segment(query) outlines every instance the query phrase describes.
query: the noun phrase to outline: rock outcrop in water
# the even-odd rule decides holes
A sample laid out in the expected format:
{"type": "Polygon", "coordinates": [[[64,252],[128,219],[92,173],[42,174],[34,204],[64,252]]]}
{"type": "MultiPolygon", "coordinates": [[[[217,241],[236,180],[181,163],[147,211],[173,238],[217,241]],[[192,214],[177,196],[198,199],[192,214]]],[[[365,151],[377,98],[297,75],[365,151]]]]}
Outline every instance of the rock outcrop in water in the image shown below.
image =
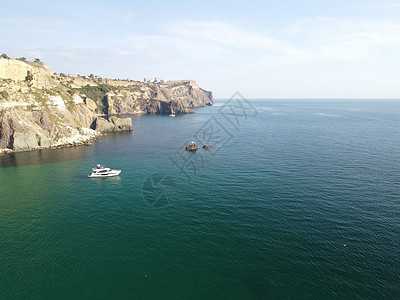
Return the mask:
{"type": "Polygon", "coordinates": [[[105,132],[124,131],[128,131],[132,130],[132,120],[129,118],[120,118],[113,116],[108,119],[109,120],[99,117],[96,118],[91,125],[91,128],[100,132],[107,133],[105,132]]]}
{"type": "Polygon", "coordinates": [[[198,145],[193,141],[189,144],[190,145],[185,146],[185,150],[188,151],[195,151],[199,149],[198,145]]]}
{"type": "Polygon", "coordinates": [[[47,66],[39,62],[32,63],[18,60],[0,58],[0,152],[21,151],[44,148],[80,145],[89,143],[94,139],[104,133],[127,130],[132,130],[132,118],[120,118],[111,115],[152,114],[180,114],[193,113],[192,108],[213,104],[212,93],[201,89],[194,81],[186,80],[162,83],[144,83],[136,81],[125,81],[96,78],[88,78],[53,74],[47,66]]]}

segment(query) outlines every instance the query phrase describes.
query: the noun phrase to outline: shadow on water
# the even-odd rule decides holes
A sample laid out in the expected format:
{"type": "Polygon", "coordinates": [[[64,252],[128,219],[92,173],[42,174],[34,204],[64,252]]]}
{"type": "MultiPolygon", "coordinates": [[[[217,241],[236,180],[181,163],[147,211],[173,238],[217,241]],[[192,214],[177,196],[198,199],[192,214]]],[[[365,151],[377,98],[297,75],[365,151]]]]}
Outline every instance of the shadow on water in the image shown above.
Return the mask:
{"type": "Polygon", "coordinates": [[[73,175],[72,178],[84,180],[87,180],[89,178],[88,175],[73,175]]]}
{"type": "Polygon", "coordinates": [[[88,175],[84,174],[81,174],[77,175],[72,175],[71,177],[75,179],[84,180],[88,181],[89,182],[94,182],[98,184],[118,183],[121,181],[121,177],[119,176],[110,177],[96,178],[89,178],[88,175]]]}
{"type": "Polygon", "coordinates": [[[0,156],[0,167],[6,168],[9,167],[18,167],[22,166],[39,164],[61,162],[76,160],[85,157],[92,156],[90,155],[93,150],[87,148],[91,146],[79,146],[73,148],[51,149],[45,149],[33,151],[16,153],[4,154],[0,156]]]}
{"type": "Polygon", "coordinates": [[[0,166],[5,168],[10,167],[18,167],[26,165],[38,164],[65,161],[76,159],[81,157],[81,153],[77,151],[73,151],[66,149],[56,149],[52,150],[48,149],[26,152],[5,154],[1,156],[0,162],[0,166]]]}
{"type": "Polygon", "coordinates": [[[52,149],[44,149],[32,151],[4,154],[0,154],[0,168],[17,167],[40,164],[72,161],[85,158],[106,155],[114,143],[116,139],[131,137],[131,132],[116,132],[118,133],[113,133],[96,141],[93,145],[84,145],[70,148],[52,149]]]}
{"type": "Polygon", "coordinates": [[[117,176],[113,177],[101,178],[90,178],[86,177],[86,179],[90,180],[92,182],[96,183],[96,184],[101,186],[105,185],[109,185],[109,184],[113,185],[120,184],[121,182],[121,177],[117,176]]]}

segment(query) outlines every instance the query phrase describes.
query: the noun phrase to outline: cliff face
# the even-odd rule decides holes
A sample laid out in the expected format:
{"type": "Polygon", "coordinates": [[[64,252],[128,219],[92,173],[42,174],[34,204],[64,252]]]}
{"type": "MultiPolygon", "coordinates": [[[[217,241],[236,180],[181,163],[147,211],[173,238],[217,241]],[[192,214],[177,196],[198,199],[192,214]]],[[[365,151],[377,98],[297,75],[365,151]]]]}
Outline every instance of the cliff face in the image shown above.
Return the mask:
{"type": "Polygon", "coordinates": [[[85,100],[86,104],[91,106],[93,110],[107,114],[115,114],[119,115],[130,114],[168,114],[172,113],[179,114],[194,113],[193,108],[214,104],[212,93],[199,88],[196,82],[187,80],[185,81],[171,81],[161,84],[134,82],[126,82],[124,86],[118,85],[118,82],[107,80],[105,84],[101,83],[91,87],[87,81],[85,86],[74,85],[85,100]]]}
{"type": "Polygon", "coordinates": [[[18,81],[22,81],[26,80],[28,72],[33,76],[32,80],[32,84],[36,86],[41,86],[48,87],[52,85],[51,75],[53,75],[49,67],[41,63],[28,62],[24,62],[19,60],[13,59],[0,59],[0,79],[12,79],[18,81]]]}
{"type": "Polygon", "coordinates": [[[104,79],[91,79],[74,76],[56,75],[51,72],[49,68],[41,63],[29,63],[11,59],[0,59],[0,152],[32,150],[42,148],[84,144],[89,142],[104,132],[132,130],[132,120],[128,118],[122,119],[114,117],[101,119],[100,115],[149,114],[176,114],[193,113],[192,108],[213,104],[212,93],[199,88],[196,82],[187,80],[181,81],[172,81],[161,84],[145,83],[134,81],[120,81],[104,79]]]}
{"type": "Polygon", "coordinates": [[[88,125],[92,122],[93,117],[83,105],[75,105],[69,108],[63,107],[45,107],[38,109],[36,105],[32,104],[21,105],[23,104],[0,110],[0,149],[8,149],[16,151],[27,150],[38,148],[55,147],[66,145],[75,145],[83,143],[96,137],[99,133],[94,130],[90,129],[88,125]]]}
{"type": "MultiPolygon", "coordinates": [[[[88,143],[98,136],[104,133],[103,129],[92,125],[98,115],[86,105],[79,93],[75,93],[66,86],[59,83],[53,76],[49,68],[39,63],[37,66],[11,59],[0,59],[0,153],[11,151],[21,151],[52,147],[72,146],[88,143]],[[29,73],[31,77],[27,79],[29,73]]],[[[130,127],[125,125],[123,129],[115,126],[115,130],[132,130],[132,123],[130,127]]],[[[108,119],[103,122],[114,124],[108,119]]]]}
{"type": "MultiPolygon", "coordinates": [[[[98,115],[85,105],[82,98],[78,95],[71,95],[65,91],[62,87],[58,86],[49,89],[29,87],[27,83],[8,80],[0,80],[0,153],[6,151],[20,151],[51,147],[71,146],[87,143],[104,132],[102,128],[90,127],[98,115]]],[[[104,122],[111,123],[110,121],[104,119],[104,122]]]]}

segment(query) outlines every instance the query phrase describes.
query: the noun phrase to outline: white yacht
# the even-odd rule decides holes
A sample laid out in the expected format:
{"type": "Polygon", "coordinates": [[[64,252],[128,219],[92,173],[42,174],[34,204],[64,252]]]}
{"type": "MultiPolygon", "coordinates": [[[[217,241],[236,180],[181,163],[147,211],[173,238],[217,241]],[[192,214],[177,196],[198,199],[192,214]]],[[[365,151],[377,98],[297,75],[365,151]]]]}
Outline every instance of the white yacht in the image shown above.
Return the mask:
{"type": "Polygon", "coordinates": [[[88,176],[89,178],[108,177],[116,176],[120,174],[121,172],[121,170],[113,170],[103,165],[97,164],[96,168],[92,168],[92,173],[89,175],[88,176]]]}

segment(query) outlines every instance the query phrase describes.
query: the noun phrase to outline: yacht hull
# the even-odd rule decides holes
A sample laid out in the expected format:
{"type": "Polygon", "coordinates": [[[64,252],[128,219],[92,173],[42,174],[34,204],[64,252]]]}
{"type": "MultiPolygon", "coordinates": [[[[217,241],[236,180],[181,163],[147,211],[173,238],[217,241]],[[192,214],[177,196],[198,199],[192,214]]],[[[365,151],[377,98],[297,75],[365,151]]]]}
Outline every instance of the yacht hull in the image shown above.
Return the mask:
{"type": "Polygon", "coordinates": [[[93,173],[87,176],[90,178],[100,178],[109,177],[118,176],[121,172],[121,170],[112,170],[106,173],[101,174],[97,173],[93,173]]]}

